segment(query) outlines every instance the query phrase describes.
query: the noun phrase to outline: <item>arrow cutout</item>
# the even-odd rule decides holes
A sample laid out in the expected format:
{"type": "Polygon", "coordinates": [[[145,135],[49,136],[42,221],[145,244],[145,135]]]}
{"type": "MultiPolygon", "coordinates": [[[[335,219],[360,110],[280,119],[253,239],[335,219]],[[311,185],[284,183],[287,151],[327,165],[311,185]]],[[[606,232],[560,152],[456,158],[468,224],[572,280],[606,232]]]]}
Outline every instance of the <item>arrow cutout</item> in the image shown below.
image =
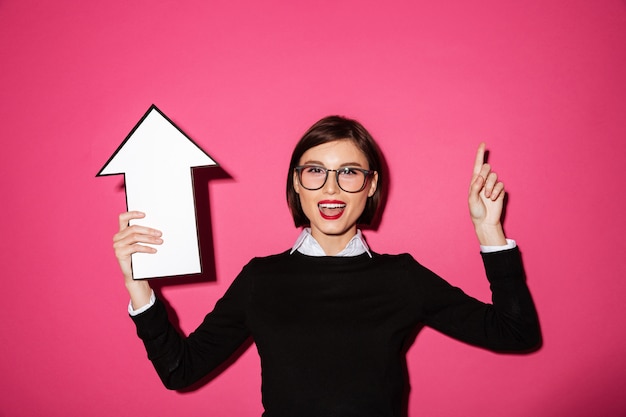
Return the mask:
{"type": "Polygon", "coordinates": [[[133,224],[145,225],[162,231],[164,243],[158,246],[156,254],[136,253],[132,255],[133,279],[141,279],[202,273],[199,247],[193,183],[193,167],[219,165],[153,104],[133,129],[96,176],[104,176],[124,174],[127,206],[128,211],[138,210],[147,214],[145,218],[133,221],[133,224]]]}

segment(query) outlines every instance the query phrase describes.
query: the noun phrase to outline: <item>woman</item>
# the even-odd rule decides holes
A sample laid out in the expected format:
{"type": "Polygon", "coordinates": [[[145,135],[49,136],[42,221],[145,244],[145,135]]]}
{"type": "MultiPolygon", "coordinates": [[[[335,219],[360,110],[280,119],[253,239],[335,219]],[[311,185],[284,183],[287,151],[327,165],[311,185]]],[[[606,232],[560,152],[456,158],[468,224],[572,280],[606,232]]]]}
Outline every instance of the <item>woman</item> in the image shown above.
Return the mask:
{"type": "Polygon", "coordinates": [[[410,255],[381,255],[369,249],[356,225],[369,223],[376,217],[383,185],[381,158],[373,138],[357,121],[333,116],[320,120],[308,130],[294,149],[287,177],[287,198],[296,226],[306,226],[292,248],[280,254],[251,260],[195,332],[183,339],[170,324],[163,303],[156,299],[147,281],[133,281],[129,258],[134,252],[155,253],[155,249],[143,244],[162,244],[161,232],[140,225],[128,226],[130,220],[144,217],[143,213],[132,212],[120,214],[120,230],[115,236],[115,249],[131,299],[130,312],[159,376],[168,388],[179,389],[194,383],[226,360],[251,335],[261,356],[264,416],[398,416],[402,414],[404,385],[403,352],[415,329],[424,324],[460,340],[497,351],[517,351],[533,349],[541,340],[535,309],[524,278],[519,252],[514,242],[505,238],[500,220],[505,192],[504,187],[484,159],[485,144],[479,145],[469,192],[470,216],[474,226],[493,293],[493,305],[482,303],[468,296],[416,262],[410,255]]]}

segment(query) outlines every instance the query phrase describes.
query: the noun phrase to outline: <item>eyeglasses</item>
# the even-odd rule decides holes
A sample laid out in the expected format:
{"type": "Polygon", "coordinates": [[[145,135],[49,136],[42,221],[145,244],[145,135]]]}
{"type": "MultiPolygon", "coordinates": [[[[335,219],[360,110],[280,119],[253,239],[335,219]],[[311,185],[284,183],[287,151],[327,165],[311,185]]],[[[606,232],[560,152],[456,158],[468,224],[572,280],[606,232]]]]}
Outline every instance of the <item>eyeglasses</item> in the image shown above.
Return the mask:
{"type": "Polygon", "coordinates": [[[345,167],[334,170],[314,165],[304,165],[295,167],[299,182],[302,187],[308,190],[312,191],[320,189],[324,186],[328,178],[328,172],[336,172],[336,178],[337,184],[341,190],[350,193],[356,193],[362,191],[366,186],[367,181],[376,171],[352,167],[345,167]]]}

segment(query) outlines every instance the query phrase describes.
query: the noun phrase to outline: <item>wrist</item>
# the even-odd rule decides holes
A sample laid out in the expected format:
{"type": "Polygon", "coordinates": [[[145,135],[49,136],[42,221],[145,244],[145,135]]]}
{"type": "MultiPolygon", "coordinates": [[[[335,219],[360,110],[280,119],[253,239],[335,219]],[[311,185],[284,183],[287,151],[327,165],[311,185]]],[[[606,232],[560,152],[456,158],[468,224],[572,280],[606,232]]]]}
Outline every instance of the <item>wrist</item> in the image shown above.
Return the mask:
{"type": "Polygon", "coordinates": [[[479,242],[483,246],[502,246],[507,244],[506,238],[503,229],[502,225],[503,224],[499,223],[494,225],[474,224],[475,232],[479,242]]]}
{"type": "Polygon", "coordinates": [[[150,302],[150,298],[152,294],[152,290],[147,280],[126,280],[126,288],[129,294],[131,299],[131,303],[134,309],[142,307],[150,302]]]}

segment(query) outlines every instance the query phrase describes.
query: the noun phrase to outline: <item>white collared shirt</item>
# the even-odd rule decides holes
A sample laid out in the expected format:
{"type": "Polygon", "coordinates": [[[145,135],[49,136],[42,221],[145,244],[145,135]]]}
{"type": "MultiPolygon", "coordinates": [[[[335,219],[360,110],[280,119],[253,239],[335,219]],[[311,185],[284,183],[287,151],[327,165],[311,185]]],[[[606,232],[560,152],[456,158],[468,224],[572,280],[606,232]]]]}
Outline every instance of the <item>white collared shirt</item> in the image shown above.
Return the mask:
{"type": "MultiPolygon", "coordinates": [[[[323,249],[314,237],[312,236],[310,228],[304,228],[300,234],[291,250],[290,254],[292,254],[296,251],[309,256],[327,256],[323,249]]],[[[366,242],[360,230],[357,230],[357,232],[353,238],[349,241],[345,248],[334,256],[341,257],[349,257],[356,256],[367,253],[371,259],[372,255],[366,242]]]]}

